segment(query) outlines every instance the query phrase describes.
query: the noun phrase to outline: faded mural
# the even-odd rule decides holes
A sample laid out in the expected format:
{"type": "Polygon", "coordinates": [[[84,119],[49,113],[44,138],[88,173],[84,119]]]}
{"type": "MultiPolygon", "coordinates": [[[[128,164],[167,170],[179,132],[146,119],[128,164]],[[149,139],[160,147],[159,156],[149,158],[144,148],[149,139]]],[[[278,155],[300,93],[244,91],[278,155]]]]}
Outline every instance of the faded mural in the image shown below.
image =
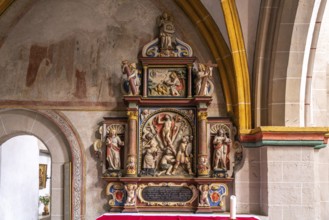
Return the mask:
{"type": "MultiPolygon", "coordinates": [[[[121,61],[126,59],[130,62],[137,62],[136,55],[140,53],[142,45],[154,38],[158,31],[154,27],[155,18],[163,11],[170,6],[171,2],[155,1],[104,1],[48,1],[36,2],[25,14],[24,19],[19,20],[15,26],[6,33],[1,33],[0,56],[0,84],[1,104],[10,104],[13,100],[21,106],[26,102],[41,101],[40,105],[60,106],[65,104],[66,107],[73,106],[103,105],[110,109],[117,107],[117,101],[121,102],[122,92],[120,88],[120,83],[123,77],[121,67],[121,61]]],[[[178,13],[173,15],[177,22],[176,33],[183,39],[195,39],[194,46],[196,54],[208,54],[205,56],[198,56],[206,60],[210,59],[206,48],[194,32],[192,26],[180,25],[180,22],[189,22],[180,10],[175,9],[178,13]]],[[[219,94],[222,88],[217,88],[219,94]]],[[[219,102],[224,104],[224,99],[219,102]]],[[[220,80],[216,75],[215,79],[220,80]]]]}

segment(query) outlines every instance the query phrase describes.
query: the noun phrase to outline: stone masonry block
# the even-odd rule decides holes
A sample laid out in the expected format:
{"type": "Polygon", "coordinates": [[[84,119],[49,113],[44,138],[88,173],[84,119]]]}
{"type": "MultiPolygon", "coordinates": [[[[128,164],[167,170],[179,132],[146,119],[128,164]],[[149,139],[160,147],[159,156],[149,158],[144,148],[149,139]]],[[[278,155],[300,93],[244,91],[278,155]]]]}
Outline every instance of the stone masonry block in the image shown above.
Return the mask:
{"type": "Polygon", "coordinates": [[[288,205],[301,205],[302,201],[301,188],[301,183],[269,183],[268,190],[268,195],[269,205],[283,205],[281,206],[288,205]]]}
{"type": "Polygon", "coordinates": [[[268,147],[267,156],[268,154],[268,160],[271,161],[300,161],[302,158],[302,148],[300,147],[268,147]]]}
{"type": "Polygon", "coordinates": [[[314,163],[312,162],[283,162],[283,180],[287,182],[309,182],[313,181],[314,177],[314,163]]]}

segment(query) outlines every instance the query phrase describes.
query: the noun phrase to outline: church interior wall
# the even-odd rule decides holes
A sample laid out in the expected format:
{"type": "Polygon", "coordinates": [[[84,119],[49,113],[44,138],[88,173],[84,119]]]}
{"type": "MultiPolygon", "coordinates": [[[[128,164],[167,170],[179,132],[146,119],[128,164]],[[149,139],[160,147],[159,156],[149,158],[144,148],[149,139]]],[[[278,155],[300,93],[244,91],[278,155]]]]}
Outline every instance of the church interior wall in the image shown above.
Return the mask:
{"type": "MultiPolygon", "coordinates": [[[[54,110],[63,116],[78,134],[85,162],[83,163],[85,180],[82,210],[85,219],[95,219],[108,210],[104,187],[106,183],[101,180],[101,170],[91,148],[95,138],[95,133],[104,117],[127,117],[119,84],[122,76],[121,63],[124,59],[137,63],[137,56],[143,46],[157,35],[155,24],[156,17],[164,11],[168,11],[174,16],[178,36],[191,45],[200,62],[206,62],[213,59],[210,49],[194,25],[174,1],[104,1],[36,1],[16,1],[0,19],[0,103],[4,108],[19,109],[0,112],[0,118],[3,126],[0,126],[0,140],[4,141],[10,136],[25,133],[35,135],[51,148],[53,180],[52,185],[55,189],[52,193],[59,200],[63,201],[63,167],[72,156],[62,131],[34,111],[21,110],[25,108],[54,110]],[[13,13],[22,14],[21,20],[11,16],[13,13]]],[[[303,146],[264,146],[254,148],[245,148],[242,166],[235,176],[234,191],[238,199],[238,213],[249,213],[267,216],[274,220],[293,219],[329,219],[329,161],[329,148],[316,149],[303,146]]],[[[285,6],[283,24],[272,23],[262,42],[256,42],[256,34],[258,10],[277,10],[272,8],[267,9],[264,1],[249,2],[242,0],[237,1],[247,52],[250,75],[255,77],[254,63],[264,58],[264,53],[254,59],[254,44],[264,44],[262,49],[270,46],[263,43],[272,35],[276,37],[272,50],[266,51],[276,57],[270,63],[268,56],[258,67],[266,66],[267,71],[259,71],[268,82],[261,82],[255,92],[262,101],[257,107],[263,112],[255,120],[257,125],[299,126],[300,118],[296,110],[300,105],[298,101],[301,88],[299,86],[302,56],[295,57],[289,53],[291,45],[291,35],[295,34],[294,46],[304,47],[303,29],[299,23],[294,29],[285,23],[296,22],[291,9],[304,19],[306,6],[297,10],[298,1],[292,1],[296,5],[285,6]],[[275,25],[280,25],[279,30],[271,29],[275,25]],[[292,74],[293,79],[288,79],[288,74],[292,74]],[[264,7],[259,9],[262,2],[264,7]]],[[[313,88],[323,89],[314,94],[314,112],[305,107],[309,118],[314,114],[314,121],[308,120],[307,125],[328,126],[322,116],[327,110],[327,102],[322,98],[326,96],[326,67],[321,66],[318,75],[314,75],[313,88]]],[[[228,117],[219,71],[214,69],[214,78],[216,86],[212,103],[208,109],[208,117],[228,117]]],[[[62,217],[65,207],[58,203],[52,209],[54,219],[62,217]]],[[[229,41],[225,28],[221,23],[220,28],[228,45],[229,41]]],[[[213,13],[210,9],[212,2],[203,0],[204,5],[213,13]]],[[[325,53],[317,52],[318,60],[325,59],[325,53]]],[[[264,31],[265,27],[258,27],[258,32],[264,31]]],[[[311,60],[315,65],[319,68],[319,62],[311,60]]],[[[273,1],[268,1],[269,6],[274,5],[273,1]]]]}

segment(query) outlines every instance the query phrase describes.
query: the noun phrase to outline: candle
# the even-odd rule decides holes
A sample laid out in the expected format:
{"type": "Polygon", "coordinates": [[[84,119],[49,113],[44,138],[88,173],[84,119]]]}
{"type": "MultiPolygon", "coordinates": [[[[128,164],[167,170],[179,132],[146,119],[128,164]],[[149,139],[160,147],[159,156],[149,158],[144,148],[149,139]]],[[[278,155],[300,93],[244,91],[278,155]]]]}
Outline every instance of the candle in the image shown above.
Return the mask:
{"type": "Polygon", "coordinates": [[[236,218],[236,196],[232,195],[230,197],[230,218],[231,220],[235,220],[236,218]]]}

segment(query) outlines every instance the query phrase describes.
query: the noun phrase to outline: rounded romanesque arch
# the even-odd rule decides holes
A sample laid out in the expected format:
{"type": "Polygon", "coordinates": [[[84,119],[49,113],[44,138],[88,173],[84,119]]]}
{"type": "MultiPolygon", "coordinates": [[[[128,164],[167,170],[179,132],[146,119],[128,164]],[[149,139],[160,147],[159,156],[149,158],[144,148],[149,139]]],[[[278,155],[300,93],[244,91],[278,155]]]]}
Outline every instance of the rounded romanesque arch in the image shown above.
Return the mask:
{"type": "Polygon", "coordinates": [[[64,116],[57,112],[50,110],[39,110],[13,109],[8,109],[0,111],[0,143],[4,142],[12,137],[23,134],[27,134],[35,136],[46,145],[49,150],[52,160],[52,176],[57,178],[52,178],[52,184],[51,188],[52,194],[52,201],[60,201],[57,203],[53,202],[52,215],[61,216],[68,215],[69,212],[73,220],[83,219],[85,210],[84,207],[84,195],[85,179],[83,163],[84,165],[84,156],[82,150],[82,144],[77,134],[68,120],[64,116]],[[69,181],[65,180],[63,165],[71,163],[71,172],[69,176],[69,181]],[[64,195],[64,191],[69,192],[71,199],[70,204],[61,205],[66,200],[62,198],[64,195]],[[71,184],[64,184],[64,182],[70,182],[71,184]]]}

